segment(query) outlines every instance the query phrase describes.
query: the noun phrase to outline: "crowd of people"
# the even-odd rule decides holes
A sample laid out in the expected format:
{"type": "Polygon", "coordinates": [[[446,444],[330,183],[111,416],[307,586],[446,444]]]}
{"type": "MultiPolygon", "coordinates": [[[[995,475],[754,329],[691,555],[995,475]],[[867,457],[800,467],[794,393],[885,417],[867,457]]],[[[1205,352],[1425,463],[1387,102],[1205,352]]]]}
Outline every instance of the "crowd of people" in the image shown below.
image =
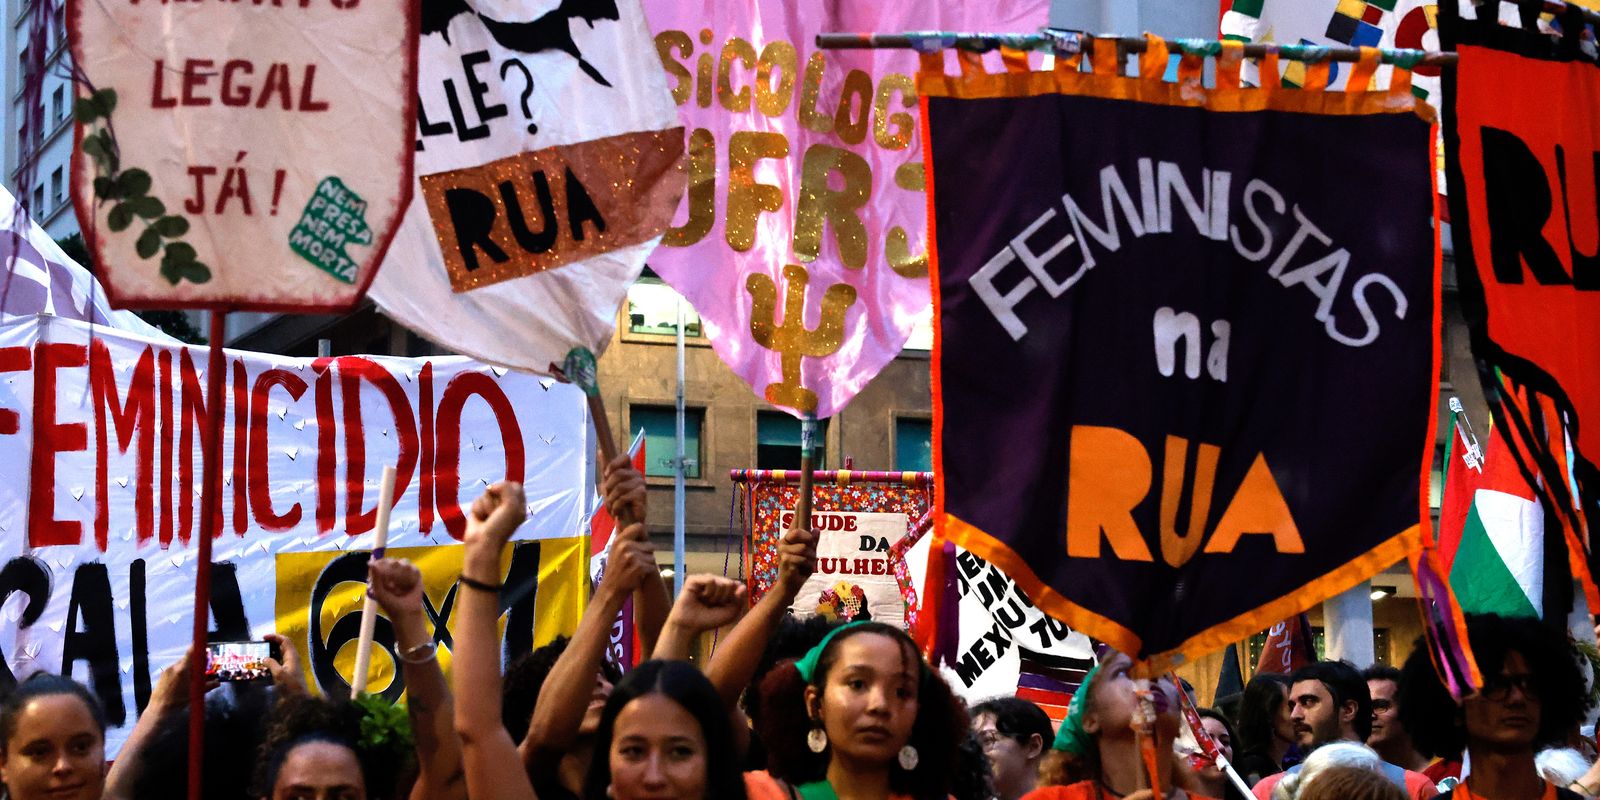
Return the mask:
{"type": "MultiPolygon", "coordinates": [[[[1178,800],[1552,800],[1600,795],[1594,743],[1579,727],[1593,709],[1579,656],[1560,632],[1536,622],[1471,616],[1466,624],[1484,681],[1459,703],[1441,681],[1426,648],[1417,647],[1401,670],[1318,661],[1289,676],[1260,674],[1249,682],[1231,713],[1200,708],[1199,726],[1225,759],[1186,744],[1183,688],[1169,678],[1139,679],[1128,655],[1105,649],[1057,726],[1038,706],[1015,696],[966,705],[899,626],[793,617],[787,611],[816,562],[816,533],[790,529],[779,543],[777,583],[752,606],[742,582],[694,575],[672,602],[642,524],[618,532],[603,576],[574,633],[501,665],[501,564],[503,549],[524,518],[525,499],[515,483],[491,486],[470,508],[450,644],[451,678],[440,668],[438,636],[426,626],[420,572],[401,558],[376,558],[369,564],[369,591],[389,621],[406,702],[403,716],[379,698],[315,697],[305,686],[293,643],[275,636],[282,658],[269,661],[271,685],[208,683],[203,762],[207,800],[517,800],[710,798],[740,800],[947,800],[1097,800],[1161,796],[1178,800]],[[604,657],[613,618],[633,596],[649,659],[622,674],[604,657]],[[699,666],[690,658],[702,633],[733,627],[699,666]]],[[[41,672],[20,683],[0,703],[0,777],[9,800],[165,800],[186,795],[189,658],[165,670],[113,765],[105,767],[105,716],[93,694],[69,678],[41,672]]],[[[608,466],[603,488],[607,507],[643,519],[644,483],[623,458],[608,466]]]]}

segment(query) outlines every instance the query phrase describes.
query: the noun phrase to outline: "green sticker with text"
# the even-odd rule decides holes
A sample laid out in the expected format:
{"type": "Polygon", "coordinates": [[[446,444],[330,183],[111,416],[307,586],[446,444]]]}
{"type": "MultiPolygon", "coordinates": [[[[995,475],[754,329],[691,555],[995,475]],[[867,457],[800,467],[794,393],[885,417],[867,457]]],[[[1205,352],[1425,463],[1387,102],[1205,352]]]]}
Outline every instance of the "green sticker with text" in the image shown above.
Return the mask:
{"type": "Polygon", "coordinates": [[[373,234],[364,217],[367,204],[363,199],[347,188],[338,177],[327,177],[322,180],[291,233],[289,243],[295,253],[344,283],[354,284],[358,264],[345,253],[346,244],[352,242],[363,245],[373,244],[373,234]]]}

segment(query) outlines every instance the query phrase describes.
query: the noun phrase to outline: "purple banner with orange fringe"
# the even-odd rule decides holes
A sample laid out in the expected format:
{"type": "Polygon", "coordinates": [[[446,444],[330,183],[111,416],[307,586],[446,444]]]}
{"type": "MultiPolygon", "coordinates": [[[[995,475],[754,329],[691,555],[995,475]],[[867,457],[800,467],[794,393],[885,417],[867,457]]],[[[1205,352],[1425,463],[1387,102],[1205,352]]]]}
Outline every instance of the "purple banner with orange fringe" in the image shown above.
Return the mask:
{"type": "MultiPolygon", "coordinates": [[[[1076,58],[1058,57],[1054,70],[987,73],[978,59],[963,54],[961,76],[946,76],[939,58],[928,58],[921,77],[936,251],[935,452],[940,534],[1004,569],[1043,611],[1160,669],[1251,635],[1407,557],[1426,523],[1438,373],[1438,249],[1432,226],[1431,111],[1413,97],[1403,68],[1382,89],[1371,85],[1380,54],[1367,50],[1343,92],[1326,91],[1327,61],[1310,65],[1305,89],[1241,87],[1242,47],[1223,47],[1215,89],[1202,86],[1200,54],[1184,54],[1174,83],[1164,79],[1172,52],[1152,37],[1137,77],[1118,75],[1116,42],[1095,39],[1091,72],[1076,58]]],[[[1259,68],[1280,69],[1273,54],[1259,68]]]]}

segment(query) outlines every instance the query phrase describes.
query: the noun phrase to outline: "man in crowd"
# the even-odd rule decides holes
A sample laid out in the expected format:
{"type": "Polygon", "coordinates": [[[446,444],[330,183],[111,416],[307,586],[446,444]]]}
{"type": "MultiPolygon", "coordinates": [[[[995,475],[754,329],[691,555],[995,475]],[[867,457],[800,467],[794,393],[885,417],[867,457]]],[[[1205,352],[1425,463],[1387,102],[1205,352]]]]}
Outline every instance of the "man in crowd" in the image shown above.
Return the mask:
{"type": "Polygon", "coordinates": [[[1403,667],[1401,684],[1406,700],[1401,713],[1420,751],[1448,758],[1467,750],[1472,768],[1464,783],[1441,796],[1446,800],[1563,799],[1600,795],[1600,786],[1587,774],[1566,788],[1545,783],[1536,766],[1535,755],[1542,748],[1562,745],[1577,726],[1585,704],[1583,679],[1562,632],[1543,626],[1537,619],[1507,619],[1492,615],[1468,615],[1465,625],[1484,684],[1457,703],[1440,680],[1425,648],[1417,647],[1403,667]]]}
{"type": "Polygon", "coordinates": [[[1425,772],[1430,762],[1415,749],[1410,735],[1400,720],[1399,670],[1393,667],[1375,665],[1363,671],[1372,700],[1372,725],[1366,743],[1387,762],[1415,772],[1425,772]]]}
{"type": "MultiPolygon", "coordinates": [[[[1307,753],[1324,744],[1337,741],[1364,742],[1370,733],[1373,719],[1373,705],[1369,690],[1359,671],[1346,662],[1322,661],[1307,666],[1294,673],[1288,701],[1291,705],[1291,718],[1299,747],[1307,753]]],[[[1421,774],[1386,762],[1384,773],[1414,800],[1428,800],[1436,795],[1434,784],[1421,774]]],[[[1270,800],[1273,788],[1284,773],[1265,778],[1251,789],[1257,800],[1270,800]]]]}
{"type": "Polygon", "coordinates": [[[998,697],[972,707],[973,729],[992,765],[996,793],[999,800],[1017,800],[1037,787],[1040,761],[1055,737],[1053,726],[1045,712],[1032,702],[1018,697],[998,697]]]}

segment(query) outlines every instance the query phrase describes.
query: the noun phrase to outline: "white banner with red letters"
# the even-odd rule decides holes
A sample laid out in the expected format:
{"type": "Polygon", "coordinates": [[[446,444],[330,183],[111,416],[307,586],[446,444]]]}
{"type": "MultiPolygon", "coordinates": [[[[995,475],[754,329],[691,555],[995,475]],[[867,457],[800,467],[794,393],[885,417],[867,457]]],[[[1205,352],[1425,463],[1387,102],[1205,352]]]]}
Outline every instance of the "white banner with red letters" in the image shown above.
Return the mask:
{"type": "MultiPolygon", "coordinates": [[[[212,618],[218,640],[253,639],[275,630],[297,641],[309,680],[324,690],[337,690],[350,671],[347,645],[358,623],[366,553],[372,546],[381,469],[391,463],[399,468],[388,547],[422,567],[432,627],[448,627],[465,523],[463,510],[488,484],[505,478],[525,483],[530,516],[506,554],[507,610],[507,650],[521,649],[572,629],[587,586],[581,535],[589,469],[586,408],[581,390],[551,380],[492,368],[461,358],[412,359],[356,356],[314,360],[227,351],[224,397],[205,397],[206,350],[60,318],[41,316],[0,325],[0,628],[0,688],[41,669],[71,674],[94,689],[107,708],[113,753],[147,700],[154,676],[181,655],[190,639],[201,480],[207,458],[220,459],[225,481],[214,556],[212,618]],[[220,452],[203,453],[201,430],[210,402],[225,403],[220,452]]],[[[373,682],[373,690],[398,698],[403,686],[387,677],[373,682]]],[[[393,658],[378,655],[374,663],[390,671],[393,658]]],[[[448,632],[443,632],[441,655],[448,662],[448,632]]]]}

